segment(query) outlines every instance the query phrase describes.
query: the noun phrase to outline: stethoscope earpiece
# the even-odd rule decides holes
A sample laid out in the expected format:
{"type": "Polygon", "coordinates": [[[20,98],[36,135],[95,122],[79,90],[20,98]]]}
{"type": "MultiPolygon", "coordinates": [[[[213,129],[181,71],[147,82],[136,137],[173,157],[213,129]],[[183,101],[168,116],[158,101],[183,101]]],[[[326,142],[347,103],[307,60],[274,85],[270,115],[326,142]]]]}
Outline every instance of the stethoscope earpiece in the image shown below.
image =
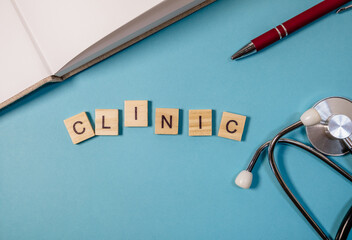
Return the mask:
{"type": "Polygon", "coordinates": [[[304,126],[312,126],[317,124],[320,123],[321,119],[321,118],[317,110],[313,108],[311,108],[309,109],[301,115],[300,119],[304,126]]]}
{"type": "MultiPolygon", "coordinates": [[[[253,177],[252,171],[261,153],[268,147],[268,155],[270,166],[282,188],[290,199],[322,239],[330,239],[304,208],[288,187],[281,175],[276,163],[274,155],[274,149],[277,143],[284,143],[296,146],[310,153],[319,158],[347,179],[352,182],[352,176],[324,155],[336,156],[340,156],[352,151],[352,102],[346,98],[336,97],[331,97],[322,100],[314,105],[312,108],[303,113],[299,121],[289,126],[281,131],[271,140],[261,145],[254,154],[246,170],[241,171],[237,176],[235,180],[236,185],[244,189],[250,188],[253,177]],[[282,138],[286,134],[302,126],[305,126],[308,139],[314,148],[294,140],[282,138]]],[[[335,239],[338,240],[346,239],[352,227],[352,206],[341,223],[341,224],[335,239]]]]}
{"type": "Polygon", "coordinates": [[[247,170],[242,170],[237,176],[235,180],[236,185],[244,189],[249,189],[252,183],[253,176],[252,172],[251,172],[247,170]]]}

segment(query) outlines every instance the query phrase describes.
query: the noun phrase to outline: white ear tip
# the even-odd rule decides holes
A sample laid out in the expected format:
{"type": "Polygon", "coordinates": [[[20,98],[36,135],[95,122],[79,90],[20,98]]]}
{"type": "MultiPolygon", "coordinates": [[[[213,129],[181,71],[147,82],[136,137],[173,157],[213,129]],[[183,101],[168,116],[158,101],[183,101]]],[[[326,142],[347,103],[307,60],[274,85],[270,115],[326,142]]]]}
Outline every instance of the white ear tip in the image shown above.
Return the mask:
{"type": "Polygon", "coordinates": [[[321,121],[321,118],[317,110],[313,108],[309,109],[305,112],[302,115],[300,119],[305,126],[311,126],[317,124],[321,121]]]}
{"type": "Polygon", "coordinates": [[[246,170],[242,170],[238,175],[235,180],[236,185],[244,189],[246,189],[250,188],[252,182],[253,176],[254,175],[250,172],[246,170]]]}

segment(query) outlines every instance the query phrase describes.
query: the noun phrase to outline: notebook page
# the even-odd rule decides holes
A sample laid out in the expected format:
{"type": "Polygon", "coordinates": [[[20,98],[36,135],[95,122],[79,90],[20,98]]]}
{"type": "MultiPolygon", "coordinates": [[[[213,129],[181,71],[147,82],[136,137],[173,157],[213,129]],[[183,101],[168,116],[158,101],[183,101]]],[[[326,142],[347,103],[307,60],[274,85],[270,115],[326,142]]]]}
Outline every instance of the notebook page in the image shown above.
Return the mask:
{"type": "Polygon", "coordinates": [[[164,0],[30,0],[12,0],[16,3],[32,34],[36,40],[52,72],[56,72],[58,70],[80,53],[101,39],[135,18],[163,1],[164,0]]]}
{"type": "Polygon", "coordinates": [[[1,72],[0,83],[0,103],[1,103],[25,89],[36,83],[42,79],[51,75],[48,69],[46,68],[19,17],[15,9],[10,0],[1,0],[0,3],[0,65],[1,72]]]}
{"type": "Polygon", "coordinates": [[[166,0],[152,9],[139,16],[96,43],[77,56],[61,69],[58,73],[59,77],[78,67],[103,54],[152,29],[178,15],[205,1],[203,0],[166,0]]]}

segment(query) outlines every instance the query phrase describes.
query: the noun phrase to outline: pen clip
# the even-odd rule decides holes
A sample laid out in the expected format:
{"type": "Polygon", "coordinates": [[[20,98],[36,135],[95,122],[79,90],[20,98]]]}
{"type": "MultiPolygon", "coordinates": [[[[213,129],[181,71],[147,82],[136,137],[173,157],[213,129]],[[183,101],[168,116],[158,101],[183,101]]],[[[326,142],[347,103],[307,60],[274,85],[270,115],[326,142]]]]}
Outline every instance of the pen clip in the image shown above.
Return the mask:
{"type": "Polygon", "coordinates": [[[338,9],[336,13],[341,13],[349,9],[352,9],[352,3],[351,5],[344,7],[343,7],[339,9],[338,9]]]}

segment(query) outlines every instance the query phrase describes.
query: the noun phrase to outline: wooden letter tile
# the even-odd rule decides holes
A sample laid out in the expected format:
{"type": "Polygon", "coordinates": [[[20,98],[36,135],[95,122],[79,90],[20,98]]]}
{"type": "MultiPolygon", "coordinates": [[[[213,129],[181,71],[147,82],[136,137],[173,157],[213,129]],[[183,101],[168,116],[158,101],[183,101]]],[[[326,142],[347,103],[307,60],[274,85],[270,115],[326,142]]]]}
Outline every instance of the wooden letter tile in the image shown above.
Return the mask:
{"type": "Polygon", "coordinates": [[[118,119],[118,109],[96,109],[95,112],[95,134],[98,135],[118,135],[119,122],[118,119]]]}
{"type": "Polygon", "coordinates": [[[212,111],[211,109],[209,110],[189,110],[189,136],[211,136],[212,134],[212,111]]]}
{"type": "Polygon", "coordinates": [[[124,110],[125,114],[125,127],[147,127],[148,125],[148,101],[146,100],[143,100],[139,101],[125,101],[125,106],[124,110]]]}
{"type": "Polygon", "coordinates": [[[67,129],[73,143],[76,144],[95,136],[94,131],[88,118],[85,112],[83,112],[65,120],[64,119],[64,123],[67,129]]]}
{"type": "Polygon", "coordinates": [[[218,136],[239,141],[241,141],[242,136],[244,129],[246,118],[246,116],[225,112],[223,112],[222,118],[218,134],[218,136]]]}
{"type": "Polygon", "coordinates": [[[178,134],[179,124],[179,109],[165,108],[156,108],[155,123],[155,134],[161,134],[176,135],[178,134]]]}

